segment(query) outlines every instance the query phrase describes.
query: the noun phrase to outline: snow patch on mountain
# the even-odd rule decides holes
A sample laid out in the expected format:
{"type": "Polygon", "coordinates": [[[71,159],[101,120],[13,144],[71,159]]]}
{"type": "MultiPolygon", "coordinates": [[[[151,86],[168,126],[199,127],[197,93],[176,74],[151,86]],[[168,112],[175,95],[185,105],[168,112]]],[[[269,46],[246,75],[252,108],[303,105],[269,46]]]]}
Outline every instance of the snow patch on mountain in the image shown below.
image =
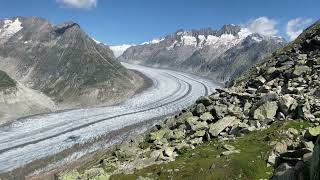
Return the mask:
{"type": "Polygon", "coordinates": [[[91,39],[97,43],[97,44],[101,44],[102,43],[94,38],[91,39]]]}
{"type": "Polygon", "coordinates": [[[164,38],[157,38],[155,39],[154,39],[148,42],[144,42],[140,44],[142,45],[155,44],[159,43],[164,40],[166,39],[164,38]]]}
{"type": "Polygon", "coordinates": [[[124,52],[125,51],[132,46],[134,45],[124,44],[123,45],[111,46],[110,47],[110,48],[113,52],[115,56],[116,57],[117,57],[121,56],[124,52]]]}
{"type": "MultiPolygon", "coordinates": [[[[190,46],[195,47],[198,49],[200,49],[206,46],[211,46],[214,48],[223,48],[226,50],[238,44],[247,37],[253,33],[247,28],[241,28],[239,32],[238,33],[234,35],[226,32],[220,35],[214,34],[216,35],[200,34],[196,35],[191,31],[187,31],[179,30],[179,31],[175,33],[177,37],[177,41],[176,39],[170,46],[166,47],[167,50],[171,50],[177,47],[190,46]]],[[[153,42],[156,43],[156,41],[153,42]]]]}
{"type": "Polygon", "coordinates": [[[197,45],[197,40],[196,38],[192,36],[186,35],[187,36],[182,36],[181,39],[183,45],[188,46],[192,46],[196,47],[197,45]]]}
{"type": "Polygon", "coordinates": [[[4,43],[5,42],[9,39],[15,34],[20,31],[23,27],[21,26],[22,24],[18,17],[14,21],[9,19],[4,20],[4,23],[2,27],[0,27],[0,43],[4,43]]]}

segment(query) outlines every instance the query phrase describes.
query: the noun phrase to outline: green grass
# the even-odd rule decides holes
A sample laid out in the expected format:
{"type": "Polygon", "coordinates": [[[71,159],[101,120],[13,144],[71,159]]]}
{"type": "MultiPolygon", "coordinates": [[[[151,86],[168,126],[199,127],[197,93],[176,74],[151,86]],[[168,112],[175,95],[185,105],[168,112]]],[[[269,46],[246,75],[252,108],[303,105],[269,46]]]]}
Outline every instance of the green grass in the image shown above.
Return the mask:
{"type": "Polygon", "coordinates": [[[16,82],[7,75],[4,71],[0,71],[0,88],[7,88],[14,87],[16,86],[16,82]]]}
{"type": "Polygon", "coordinates": [[[216,140],[214,140],[207,144],[197,147],[196,149],[187,151],[178,157],[176,161],[165,164],[155,165],[136,171],[132,174],[121,174],[112,176],[111,179],[126,179],[124,180],[136,179],[140,176],[145,177],[150,177],[160,179],[218,179],[216,180],[223,179],[269,179],[272,175],[273,167],[267,167],[266,160],[272,148],[269,144],[272,141],[277,141],[284,137],[278,133],[278,130],[285,130],[289,128],[293,128],[300,130],[310,126],[309,123],[302,121],[290,121],[292,122],[278,123],[274,123],[269,129],[261,131],[252,132],[242,137],[235,140],[226,141],[223,143],[232,145],[241,150],[241,154],[235,154],[228,156],[219,156],[224,150],[222,147],[222,143],[216,140]]]}

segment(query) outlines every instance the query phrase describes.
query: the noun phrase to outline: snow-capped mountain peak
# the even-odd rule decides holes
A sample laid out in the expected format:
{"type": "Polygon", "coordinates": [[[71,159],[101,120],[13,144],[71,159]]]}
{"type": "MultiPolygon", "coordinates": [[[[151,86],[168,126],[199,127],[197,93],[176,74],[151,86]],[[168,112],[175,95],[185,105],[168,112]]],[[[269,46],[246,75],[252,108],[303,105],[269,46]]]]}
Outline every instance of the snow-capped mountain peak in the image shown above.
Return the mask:
{"type": "Polygon", "coordinates": [[[17,18],[13,20],[11,19],[6,19],[2,22],[2,26],[0,22],[0,44],[5,42],[9,39],[15,34],[20,31],[23,27],[21,26],[22,24],[18,17],[17,18]]]}
{"type": "Polygon", "coordinates": [[[146,43],[128,48],[119,59],[120,61],[124,61],[152,66],[181,70],[187,72],[204,74],[217,79],[224,81],[235,74],[239,73],[252,65],[252,63],[257,62],[270,53],[283,45],[285,40],[273,37],[269,37],[252,32],[249,28],[230,24],[228,25],[224,25],[220,30],[214,30],[210,28],[206,28],[197,30],[190,30],[180,29],[173,33],[168,35],[163,39],[156,40],[146,43]],[[233,63],[238,64],[237,66],[229,66],[233,63]]]}

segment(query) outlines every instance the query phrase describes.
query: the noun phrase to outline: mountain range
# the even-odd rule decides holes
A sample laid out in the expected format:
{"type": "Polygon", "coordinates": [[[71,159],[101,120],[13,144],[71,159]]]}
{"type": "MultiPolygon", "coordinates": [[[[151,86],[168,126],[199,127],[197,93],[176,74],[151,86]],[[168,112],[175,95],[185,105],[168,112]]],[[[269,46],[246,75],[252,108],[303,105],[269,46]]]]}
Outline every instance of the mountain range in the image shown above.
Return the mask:
{"type": "Polygon", "coordinates": [[[88,106],[100,104],[109,104],[121,101],[127,97],[133,95],[143,82],[141,77],[123,67],[119,62],[115,60],[113,53],[108,46],[98,43],[87,35],[80,27],[77,23],[69,22],[58,25],[54,25],[44,19],[37,17],[15,17],[8,19],[0,20],[0,67],[1,73],[7,80],[11,79],[15,82],[13,86],[7,87],[1,90],[3,95],[0,102],[0,115],[1,119],[13,119],[25,115],[62,109],[88,106]]]}
{"type": "Polygon", "coordinates": [[[251,32],[248,28],[235,25],[225,25],[219,30],[214,30],[208,28],[197,30],[187,30],[181,29],[163,38],[155,39],[149,42],[143,43],[139,45],[132,46],[125,50],[123,54],[118,59],[122,61],[155,67],[159,67],[172,69],[187,72],[194,73],[198,75],[205,76],[220,82],[225,82],[239,75],[244,71],[249,68],[274,51],[286,44],[283,38],[275,36],[267,36],[251,32]]]}

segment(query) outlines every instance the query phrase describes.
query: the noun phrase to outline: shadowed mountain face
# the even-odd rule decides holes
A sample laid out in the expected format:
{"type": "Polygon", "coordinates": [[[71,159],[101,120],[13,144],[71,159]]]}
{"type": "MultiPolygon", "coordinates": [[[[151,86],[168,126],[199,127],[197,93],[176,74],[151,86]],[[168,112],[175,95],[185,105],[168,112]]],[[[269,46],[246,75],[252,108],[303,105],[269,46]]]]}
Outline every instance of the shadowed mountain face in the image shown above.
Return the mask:
{"type": "Polygon", "coordinates": [[[209,28],[208,29],[194,30],[189,31],[183,30],[178,30],[177,32],[167,36],[165,38],[156,40],[136,46],[133,46],[126,50],[123,55],[119,58],[122,61],[132,62],[152,66],[157,66],[174,69],[187,72],[195,73],[199,75],[206,76],[219,81],[224,82],[238,75],[253,65],[260,60],[285,44],[284,40],[278,37],[268,37],[258,34],[253,34],[248,29],[233,25],[225,25],[220,30],[216,31],[209,28]]]}
{"type": "Polygon", "coordinates": [[[16,80],[19,84],[40,92],[50,97],[55,102],[62,103],[68,107],[87,105],[94,105],[100,103],[108,103],[115,102],[128,96],[133,94],[140,84],[136,80],[142,81],[141,78],[126,69],[118,62],[114,60],[114,56],[111,50],[107,46],[97,43],[82,31],[79,25],[73,22],[70,22],[55,26],[43,19],[35,17],[28,18],[22,17],[16,17],[10,19],[0,20],[0,69],[8,73],[10,77],[16,80]]]}

